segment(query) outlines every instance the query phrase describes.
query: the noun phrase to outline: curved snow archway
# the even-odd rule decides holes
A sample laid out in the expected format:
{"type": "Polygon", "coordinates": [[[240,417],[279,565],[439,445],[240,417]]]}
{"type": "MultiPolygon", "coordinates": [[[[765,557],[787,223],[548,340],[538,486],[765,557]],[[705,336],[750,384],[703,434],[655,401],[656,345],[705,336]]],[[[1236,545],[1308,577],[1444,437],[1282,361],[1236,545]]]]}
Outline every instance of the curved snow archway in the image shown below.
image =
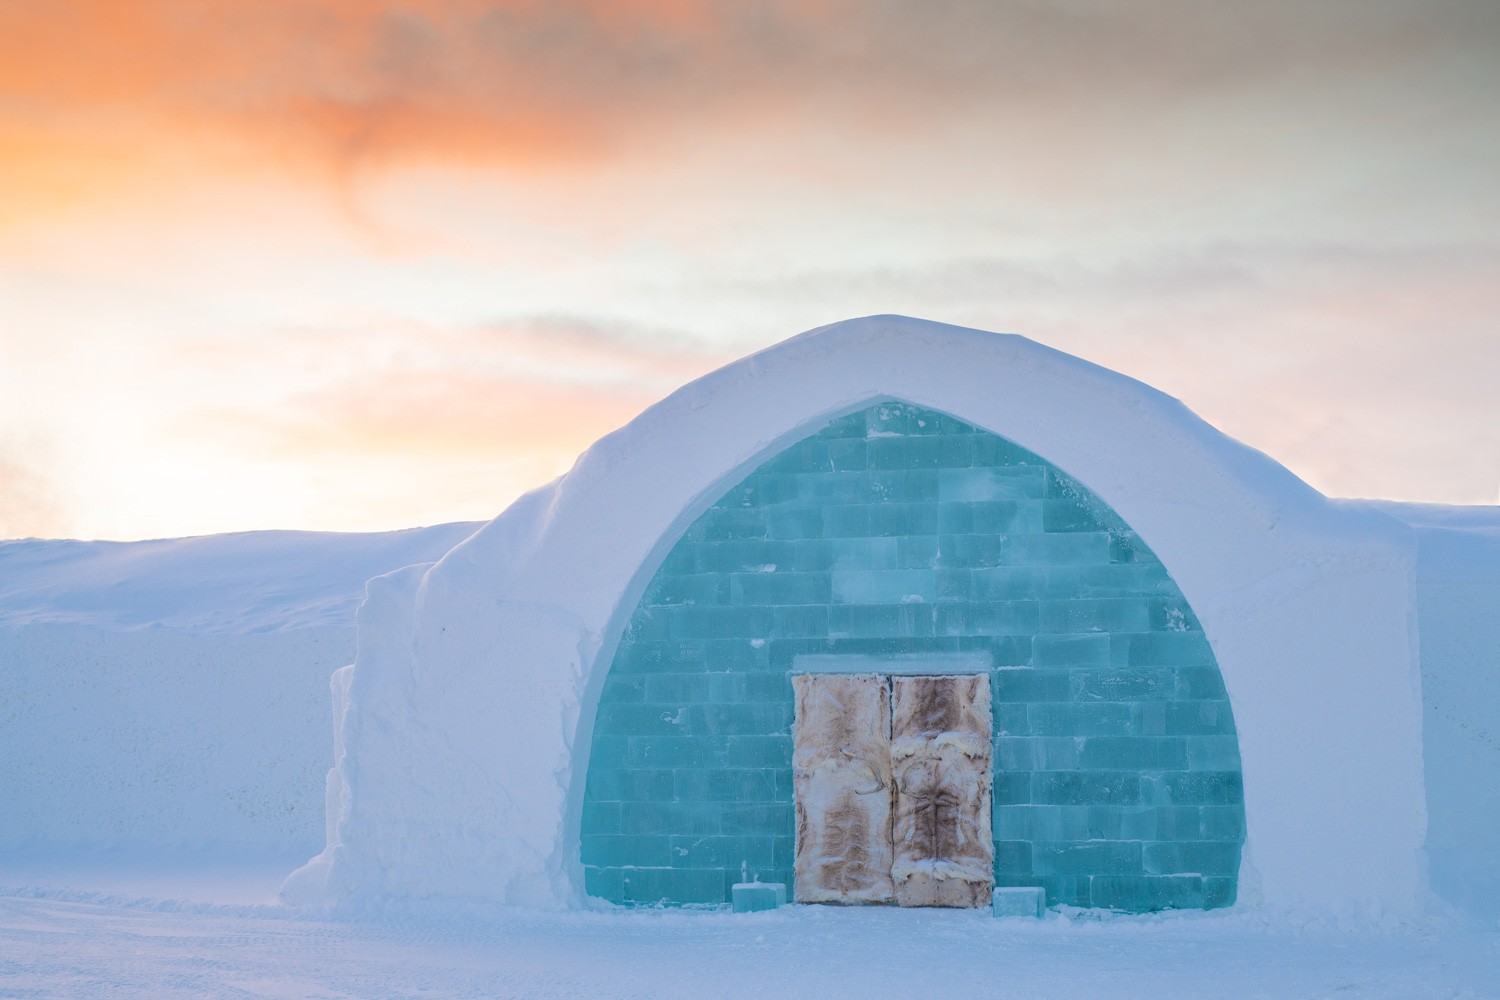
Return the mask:
{"type": "Polygon", "coordinates": [[[1084,485],[1041,457],[946,414],[897,400],[876,403],[833,421],[763,462],[693,521],[652,576],[612,656],[595,720],[582,818],[582,859],[589,893],[619,903],[721,903],[746,876],[794,887],[794,674],[820,670],[985,673],[995,779],[982,814],[997,886],[1042,886],[1050,903],[1139,911],[1226,906],[1234,901],[1244,827],[1239,758],[1232,713],[1208,639],[1164,565],[1124,522],[1084,485]]]}
{"type": "Polygon", "coordinates": [[[1411,605],[1414,553],[1409,533],[1380,513],[1332,504],[1277,464],[1215,431],[1176,401],[1138,382],[1027,340],[895,316],[875,316],[820,328],[748,357],[684,387],[587,451],[565,478],[528,495],[437,563],[374,580],[360,616],[360,650],[341,703],[338,760],[329,780],[329,847],[287,882],[287,899],[462,896],[539,905],[564,905],[581,900],[580,814],[593,717],[617,633],[663,553],[701,510],[760,461],[835,417],[873,399],[896,397],[952,415],[1037,453],[1086,484],[1136,530],[1167,567],[1212,640],[1239,731],[1247,830],[1239,899],[1276,906],[1360,902],[1409,913],[1423,890],[1419,859],[1424,823],[1418,683],[1411,605]]]}

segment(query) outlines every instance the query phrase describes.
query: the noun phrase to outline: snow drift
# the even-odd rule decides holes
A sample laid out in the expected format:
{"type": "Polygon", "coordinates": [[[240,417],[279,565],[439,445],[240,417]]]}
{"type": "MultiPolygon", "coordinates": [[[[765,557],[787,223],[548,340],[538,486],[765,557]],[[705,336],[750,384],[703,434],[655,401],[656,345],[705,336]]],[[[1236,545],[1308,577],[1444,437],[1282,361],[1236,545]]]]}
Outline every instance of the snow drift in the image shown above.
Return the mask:
{"type": "Polygon", "coordinates": [[[183,847],[285,854],[314,851],[324,836],[322,781],[332,756],[328,705],[329,673],[354,658],[354,613],[369,577],[412,562],[431,561],[473,531],[476,525],[450,525],[363,536],[304,532],[264,532],[129,543],[31,540],[0,542],[0,802],[0,849],[79,847],[154,851],[183,847]]]}
{"type": "Polygon", "coordinates": [[[1419,543],[1416,589],[1423,699],[1423,739],[1428,826],[1426,845],[1432,888],[1442,898],[1469,911],[1494,919],[1500,918],[1500,508],[1381,503],[1374,505],[1411,525],[1419,543]]]}

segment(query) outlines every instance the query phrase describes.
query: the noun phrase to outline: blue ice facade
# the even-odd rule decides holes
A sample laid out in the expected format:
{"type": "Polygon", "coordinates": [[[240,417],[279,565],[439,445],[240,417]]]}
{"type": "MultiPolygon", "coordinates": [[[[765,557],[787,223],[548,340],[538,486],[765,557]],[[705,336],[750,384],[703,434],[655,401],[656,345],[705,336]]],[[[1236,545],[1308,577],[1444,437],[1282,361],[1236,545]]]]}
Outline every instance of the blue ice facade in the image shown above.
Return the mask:
{"type": "Polygon", "coordinates": [[[1239,753],[1229,701],[1210,645],[1191,608],[1156,555],[1097,495],[1035,453],[946,415],[900,402],[881,402],[838,419],[760,465],[693,522],[657,567],[615,650],[598,705],[582,810],[581,851],[588,894],[624,904],[724,904],[744,876],[793,886],[792,671],[800,654],[983,654],[990,664],[993,699],[995,885],[1043,887],[1048,903],[1135,911],[1226,906],[1234,902],[1245,826],[1239,753]]]}

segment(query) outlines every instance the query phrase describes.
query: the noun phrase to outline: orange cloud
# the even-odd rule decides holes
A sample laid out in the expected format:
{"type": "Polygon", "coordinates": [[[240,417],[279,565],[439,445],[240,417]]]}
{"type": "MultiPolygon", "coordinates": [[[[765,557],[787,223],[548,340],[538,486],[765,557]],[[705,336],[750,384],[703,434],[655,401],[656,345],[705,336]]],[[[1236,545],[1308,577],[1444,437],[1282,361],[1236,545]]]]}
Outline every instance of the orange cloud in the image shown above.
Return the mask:
{"type": "MultiPolygon", "coordinates": [[[[228,146],[226,156],[348,171],[357,166],[409,158],[497,163],[520,169],[571,162],[587,165],[627,150],[662,152],[663,139],[692,141],[714,131],[807,118],[828,129],[917,138],[946,116],[970,115],[1016,160],[1021,144],[1043,142],[1061,154],[1049,169],[1077,169],[1101,152],[1135,148],[1167,123],[1159,113],[1242,91],[1267,90],[1285,112],[1288,81],[1322,101],[1352,93],[1339,115],[1366,115],[1371,103],[1480,113],[1495,72],[1478,58],[1492,52],[1500,20],[1489,0],[1432,0],[1374,8],[1360,0],[1308,5],[1287,0],[1245,5],[1034,4],[965,0],[907,5],[834,0],[713,3],[702,0],[301,0],[50,0],[0,6],[0,148],[53,168],[21,170],[20,179],[50,172],[59,188],[107,182],[104,169],[162,142],[228,146]]],[[[1258,130],[1255,107],[1239,104],[1236,128],[1258,130]]]]}
{"type": "Polygon", "coordinates": [[[611,329],[576,320],[554,318],[448,330],[392,321],[379,328],[339,332],[292,332],[241,344],[195,344],[177,352],[177,362],[195,370],[263,368],[258,378],[273,381],[275,369],[297,368],[309,386],[285,393],[270,407],[205,409],[183,424],[186,436],[198,439],[227,435],[233,446],[264,456],[307,459],[350,454],[484,457],[504,461],[545,459],[551,464],[568,461],[598,437],[619,426],[681,384],[731,359],[735,350],[710,350],[687,340],[631,329],[611,329]]]}
{"type": "Polygon", "coordinates": [[[653,399],[637,389],[602,392],[580,387],[456,373],[427,373],[412,378],[392,371],[372,380],[339,383],[289,400],[287,412],[268,421],[270,450],[294,455],[347,454],[486,455],[509,461],[542,455],[566,461],[605,433],[629,421],[653,399]]]}
{"type": "MultiPolygon", "coordinates": [[[[717,114],[754,95],[735,83],[737,20],[698,0],[498,0],[410,0],[391,4],[348,0],[213,0],[53,0],[0,5],[0,227],[110,205],[163,205],[182,185],[233,184],[237,174],[270,170],[346,190],[356,171],[402,161],[498,165],[512,171],[594,163],[633,144],[649,145],[671,122],[717,114]]],[[[754,17],[775,20],[792,16],[767,4],[754,17]]]]}
{"type": "Polygon", "coordinates": [[[11,133],[50,135],[61,129],[136,127],[147,140],[155,131],[248,133],[293,153],[309,149],[341,161],[377,158],[397,152],[443,157],[498,156],[514,163],[584,154],[639,127],[652,106],[680,103],[683,76],[699,76],[693,99],[704,98],[702,68],[725,60],[721,45],[731,34],[710,6],[686,0],[618,0],[563,3],[415,0],[393,5],[344,0],[279,3],[259,0],[63,0],[41,4],[12,4],[0,9],[0,83],[11,133]],[[619,112],[634,105],[628,122],[619,112]]]}

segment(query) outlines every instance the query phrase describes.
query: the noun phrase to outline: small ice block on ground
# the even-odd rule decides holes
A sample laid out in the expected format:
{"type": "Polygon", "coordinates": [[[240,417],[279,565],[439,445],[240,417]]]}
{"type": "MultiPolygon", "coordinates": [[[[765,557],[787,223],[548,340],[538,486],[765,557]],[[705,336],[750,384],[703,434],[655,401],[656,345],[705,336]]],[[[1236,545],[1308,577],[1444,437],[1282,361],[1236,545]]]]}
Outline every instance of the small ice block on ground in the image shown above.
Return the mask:
{"type": "Polygon", "coordinates": [[[782,883],[767,883],[751,882],[732,885],[732,910],[737,913],[772,910],[786,904],[786,886],[782,883]]]}
{"type": "Polygon", "coordinates": [[[1016,916],[1040,918],[1045,910],[1045,889],[1037,887],[995,887],[992,894],[992,913],[994,917],[1009,917],[1016,916]]]}

